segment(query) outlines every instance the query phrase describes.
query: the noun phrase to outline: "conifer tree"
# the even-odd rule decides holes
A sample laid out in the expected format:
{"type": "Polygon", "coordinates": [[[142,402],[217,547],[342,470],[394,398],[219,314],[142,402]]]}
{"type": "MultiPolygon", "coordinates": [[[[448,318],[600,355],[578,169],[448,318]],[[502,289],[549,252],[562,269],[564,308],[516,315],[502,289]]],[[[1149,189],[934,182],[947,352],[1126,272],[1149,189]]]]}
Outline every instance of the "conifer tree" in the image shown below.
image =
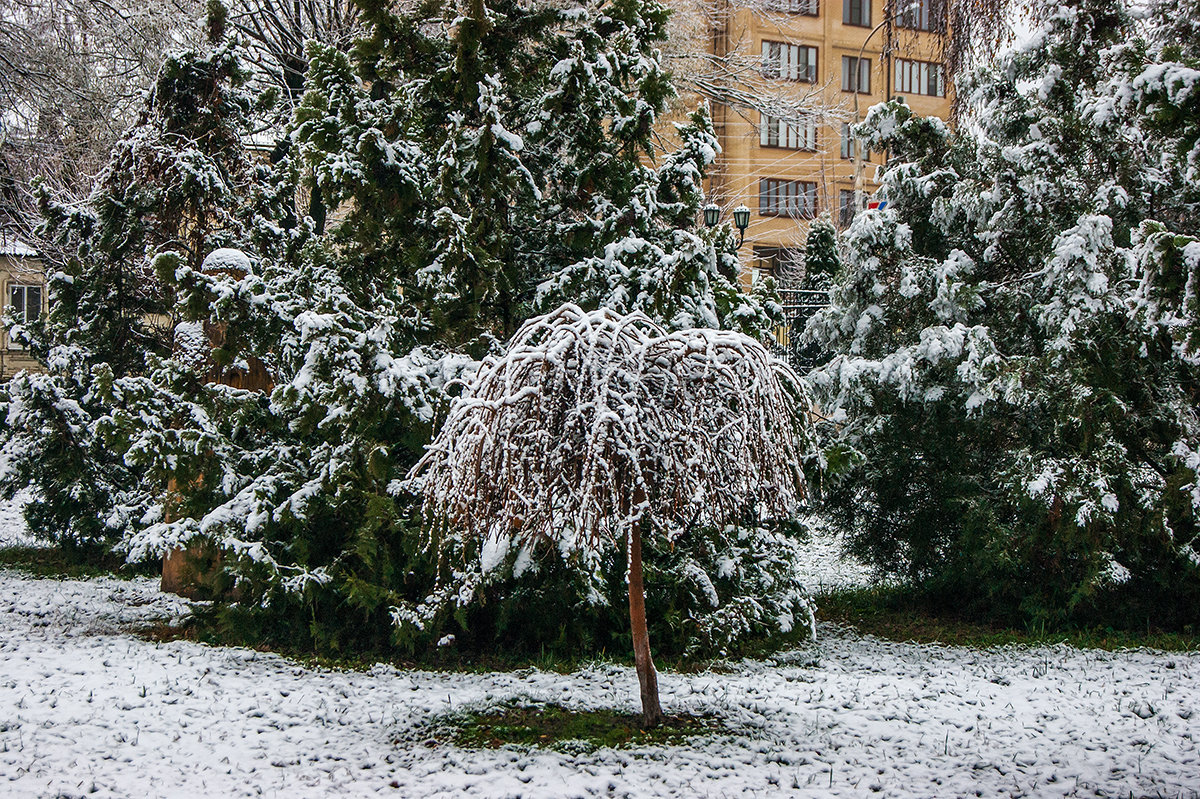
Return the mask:
{"type": "Polygon", "coordinates": [[[882,175],[890,201],[887,211],[861,214],[846,235],[847,263],[832,292],[833,304],[809,329],[814,341],[839,355],[814,375],[824,392],[822,403],[838,423],[828,460],[844,473],[829,495],[829,507],[861,555],[942,595],[1015,620],[1063,620],[1125,604],[1139,623],[1191,624],[1200,590],[1196,505],[1197,386],[1194,303],[1184,284],[1195,270],[1196,217],[1186,212],[1194,200],[1195,68],[1167,60],[1139,37],[1123,4],[1083,0],[1040,10],[1048,24],[1029,44],[960,84],[979,128],[951,131],[936,120],[918,118],[899,101],[873,108],[864,127],[869,147],[894,155],[882,175]]]}
{"type": "MultiPolygon", "coordinates": [[[[651,129],[672,90],[656,54],[667,12],[653,0],[629,0],[565,10],[552,3],[427,3],[410,14],[369,0],[361,4],[368,33],[350,53],[311,43],[308,90],[294,119],[294,150],[272,168],[243,158],[233,135],[213,133],[188,146],[202,159],[204,141],[224,142],[229,158],[203,161],[206,193],[179,207],[212,215],[146,229],[144,246],[112,263],[141,269],[162,282],[161,311],[184,320],[156,349],[144,344],[120,369],[79,346],[76,394],[87,397],[88,443],[66,475],[105,472],[104,491],[81,505],[73,523],[81,524],[105,502],[125,510],[108,532],[131,559],[148,558],[202,540],[222,551],[224,576],[238,588],[212,611],[232,631],[334,651],[426,646],[439,637],[438,625],[457,624],[461,637],[540,644],[539,624],[566,647],[608,647],[625,625],[608,610],[625,589],[545,550],[532,562],[505,560],[506,581],[478,602],[419,631],[392,622],[393,609],[423,600],[439,567],[419,546],[417,505],[400,480],[419,456],[457,380],[473,372],[478,358],[513,333],[539,302],[538,288],[579,264],[596,263],[595,277],[574,289],[591,304],[616,304],[626,288],[597,254],[644,238],[648,246],[635,254],[647,291],[632,302],[667,323],[756,329],[766,317],[761,302],[738,291],[730,233],[696,231],[703,171],[715,155],[711,124],[703,113],[684,132],[684,148],[665,157],[652,146],[651,129]],[[204,380],[207,370],[250,364],[252,358],[271,376],[268,390],[247,390],[204,380]],[[295,214],[292,179],[301,170],[312,177],[306,187],[331,212],[324,222],[295,214]],[[204,268],[204,258],[215,250],[238,268],[204,268]]],[[[662,626],[664,649],[721,651],[749,634],[779,630],[802,596],[795,575],[795,542],[785,529],[755,527],[733,537],[726,528],[647,534],[646,572],[664,574],[648,603],[662,626]]],[[[225,104],[207,119],[236,127],[253,107],[232,70],[203,97],[225,104]]],[[[171,83],[181,107],[209,55],[181,58],[171,83]]],[[[177,118],[199,131],[206,106],[192,98],[193,122],[180,111],[147,113],[155,132],[177,118]]],[[[174,208],[175,195],[147,178],[154,213],[174,208]]],[[[112,178],[121,186],[136,186],[124,161],[112,178]]],[[[47,334],[51,359],[66,351],[47,334]]]]}
{"type": "MultiPolygon", "coordinates": [[[[650,130],[671,89],[654,53],[666,13],[656,2],[623,1],[568,11],[549,5],[468,3],[462,8],[431,4],[417,15],[399,14],[386,5],[363,4],[370,32],[350,54],[312,44],[308,92],[295,118],[298,155],[316,177],[311,187],[335,210],[326,231],[293,259],[257,258],[254,273],[241,279],[205,274],[177,260],[159,259],[181,289],[181,306],[240,337],[230,357],[264,353],[276,383],[257,429],[224,425],[145,429],[136,448],[161,478],[182,463],[198,478],[176,504],[177,518],[152,525],[131,539],[131,551],[150,554],[200,535],[230,553],[225,568],[240,584],[241,605],[228,607],[229,616],[290,630],[302,624],[317,647],[422,646],[456,619],[443,615],[420,630],[392,625],[387,612],[423,600],[436,566],[416,550],[415,506],[399,481],[426,442],[449,379],[471,373],[473,362],[529,315],[547,278],[641,232],[652,246],[638,257],[648,273],[661,276],[645,307],[666,321],[754,328],[765,316],[757,300],[742,295],[732,278],[736,265],[728,232],[696,233],[702,172],[715,154],[710,122],[701,113],[685,134],[686,146],[653,169],[650,130]],[[442,28],[421,23],[439,12],[448,15],[442,28]]],[[[647,569],[668,573],[651,605],[671,628],[667,649],[721,649],[749,634],[777,629],[797,600],[794,541],[776,530],[747,532],[732,550],[713,546],[723,531],[693,530],[686,536],[648,538],[647,569]]],[[[621,615],[608,612],[624,586],[601,582],[549,550],[532,561],[506,560],[507,579],[456,614],[460,639],[505,635],[512,645],[543,645],[537,626],[558,627],[549,638],[575,647],[622,634],[621,615]],[[578,613],[587,604],[604,612],[578,613]]],[[[255,419],[254,400],[230,414],[231,394],[210,387],[192,396],[189,417],[255,419]]],[[[592,304],[616,303],[606,276],[576,290],[592,304]]]]}
{"type": "Polygon", "coordinates": [[[816,220],[810,225],[806,239],[804,257],[804,287],[811,289],[828,289],[841,268],[841,260],[838,252],[837,233],[831,222],[823,217],[816,220]]]}
{"type": "Polygon", "coordinates": [[[120,378],[146,372],[146,357],[165,357],[173,350],[177,315],[171,285],[158,277],[152,263],[157,254],[169,251],[196,268],[210,249],[233,244],[283,247],[291,236],[286,230],[287,176],[255,162],[247,147],[254,107],[239,45],[225,35],[225,8],[215,0],[209,7],[207,48],[169,56],[160,73],[138,122],[119,141],[90,198],[80,206],[65,206],[43,195],[44,233],[68,252],[67,261],[49,275],[50,310],[47,318],[16,326],[11,332],[48,366],[46,375],[21,374],[6,386],[3,400],[7,421],[3,434],[6,470],[0,478],[8,494],[27,484],[34,486],[36,499],[25,510],[32,530],[46,538],[93,551],[104,548],[156,510],[158,492],[123,457],[123,443],[112,422],[125,400],[119,387],[120,378]]]}
{"type": "Polygon", "coordinates": [[[368,9],[372,33],[349,58],[331,48],[313,48],[309,93],[297,116],[297,140],[316,173],[316,186],[331,208],[354,199],[343,219],[330,231],[345,255],[347,281],[370,279],[363,292],[402,289],[409,323],[421,340],[486,351],[488,341],[508,337],[535,308],[564,298],[641,308],[670,323],[743,326],[761,321],[762,311],[735,287],[736,263],[727,233],[715,243],[695,231],[702,201],[701,178],[717,152],[710,121],[702,114],[683,130],[684,146],[655,169],[644,162],[659,158],[651,132],[673,90],[654,50],[665,35],[666,10],[654,0],[626,0],[567,11],[540,4],[530,6],[501,1],[468,3],[447,34],[431,32],[382,6],[368,9]],[[644,290],[616,286],[611,253],[644,238],[646,245],[628,258],[644,290]]]}
{"type": "Polygon", "coordinates": [[[682,147],[666,156],[658,169],[638,164],[628,166],[641,178],[622,205],[609,208],[594,233],[597,243],[604,242],[603,252],[558,270],[537,289],[540,305],[550,305],[569,299],[590,307],[607,307],[623,313],[641,312],[672,327],[732,328],[759,335],[774,322],[761,298],[745,294],[737,284],[738,261],[728,225],[711,231],[698,229],[701,209],[705,201],[701,181],[720,150],[706,108],[695,112],[687,125],[677,126],[682,147]]]}

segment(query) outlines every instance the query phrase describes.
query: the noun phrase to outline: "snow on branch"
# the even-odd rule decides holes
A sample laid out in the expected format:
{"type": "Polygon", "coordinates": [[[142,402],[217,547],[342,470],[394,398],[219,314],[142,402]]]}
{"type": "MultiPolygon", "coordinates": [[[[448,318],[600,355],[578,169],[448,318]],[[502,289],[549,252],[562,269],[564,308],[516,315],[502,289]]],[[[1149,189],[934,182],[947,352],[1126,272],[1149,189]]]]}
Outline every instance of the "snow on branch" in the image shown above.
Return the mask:
{"type": "Polygon", "coordinates": [[[510,538],[526,545],[552,541],[564,552],[594,552],[618,544],[633,524],[648,517],[670,529],[735,522],[753,513],[762,518],[790,516],[807,491],[801,463],[813,450],[807,393],[795,374],[754,340],[740,333],[707,329],[668,332],[639,312],[624,316],[605,308],[588,312],[570,303],[524,324],[502,356],[488,359],[450,410],[442,430],[410,473],[411,484],[425,495],[424,511],[435,532],[478,541],[510,538]]]}

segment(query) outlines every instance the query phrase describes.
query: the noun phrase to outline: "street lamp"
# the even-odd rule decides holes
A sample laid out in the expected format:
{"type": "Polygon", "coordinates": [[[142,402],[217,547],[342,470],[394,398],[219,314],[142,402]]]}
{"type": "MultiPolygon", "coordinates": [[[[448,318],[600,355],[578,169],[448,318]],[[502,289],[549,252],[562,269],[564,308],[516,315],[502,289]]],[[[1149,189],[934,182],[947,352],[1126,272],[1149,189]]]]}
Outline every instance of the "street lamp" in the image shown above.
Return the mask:
{"type": "Polygon", "coordinates": [[[744,204],[739,206],[733,211],[734,223],[739,232],[739,238],[738,247],[740,248],[744,240],[744,234],[749,225],[750,213],[750,209],[744,204]]]}
{"type": "MultiPolygon", "coordinates": [[[[739,232],[739,241],[737,247],[741,247],[744,240],[745,232],[749,225],[750,209],[743,204],[734,209],[733,213],[734,223],[739,232]]],[[[720,208],[714,203],[710,203],[703,207],[704,224],[708,227],[714,227],[719,223],[720,215],[720,208]]]]}

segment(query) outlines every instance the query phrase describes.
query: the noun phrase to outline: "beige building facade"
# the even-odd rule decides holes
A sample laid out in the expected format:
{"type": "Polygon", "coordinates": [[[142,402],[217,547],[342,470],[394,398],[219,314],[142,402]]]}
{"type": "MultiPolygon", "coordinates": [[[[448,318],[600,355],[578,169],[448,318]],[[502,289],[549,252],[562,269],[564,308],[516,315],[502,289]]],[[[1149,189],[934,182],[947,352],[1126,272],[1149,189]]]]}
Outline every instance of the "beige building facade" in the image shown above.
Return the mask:
{"type": "MultiPolygon", "coordinates": [[[[40,315],[46,313],[47,301],[43,264],[35,250],[19,240],[0,236],[0,295],[3,299],[3,310],[18,318],[29,318],[30,314],[40,315]]],[[[0,380],[7,380],[21,370],[41,370],[41,365],[23,348],[11,340],[6,329],[0,329],[0,380]]]]}
{"type": "MultiPolygon", "coordinates": [[[[794,278],[811,219],[827,214],[837,226],[844,227],[855,213],[856,153],[848,125],[865,117],[870,106],[900,95],[917,114],[949,118],[952,89],[939,58],[940,0],[917,0],[901,5],[901,0],[757,0],[746,6],[726,5],[712,43],[714,61],[745,65],[743,83],[758,100],[754,104],[713,104],[713,118],[724,151],[711,177],[710,193],[730,222],[733,208],[744,204],[752,211],[741,254],[746,283],[769,274],[784,282],[794,278]]],[[[861,199],[867,199],[878,189],[873,177],[884,155],[866,152],[861,167],[861,199]]]]}

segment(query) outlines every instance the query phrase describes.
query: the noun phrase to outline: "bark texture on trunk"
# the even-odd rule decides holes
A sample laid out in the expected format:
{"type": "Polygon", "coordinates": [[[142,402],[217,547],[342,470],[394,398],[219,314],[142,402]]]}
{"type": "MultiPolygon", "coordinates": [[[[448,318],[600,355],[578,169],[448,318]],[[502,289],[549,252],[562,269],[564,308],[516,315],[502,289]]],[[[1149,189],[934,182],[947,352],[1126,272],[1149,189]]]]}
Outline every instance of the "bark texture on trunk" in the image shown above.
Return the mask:
{"type": "Polygon", "coordinates": [[[647,628],[642,564],[640,522],[635,522],[630,530],[629,569],[629,602],[632,636],[636,668],[639,680],[642,706],[642,723],[644,728],[656,727],[665,720],[660,704],[656,671],[652,660],[647,628]]]}

